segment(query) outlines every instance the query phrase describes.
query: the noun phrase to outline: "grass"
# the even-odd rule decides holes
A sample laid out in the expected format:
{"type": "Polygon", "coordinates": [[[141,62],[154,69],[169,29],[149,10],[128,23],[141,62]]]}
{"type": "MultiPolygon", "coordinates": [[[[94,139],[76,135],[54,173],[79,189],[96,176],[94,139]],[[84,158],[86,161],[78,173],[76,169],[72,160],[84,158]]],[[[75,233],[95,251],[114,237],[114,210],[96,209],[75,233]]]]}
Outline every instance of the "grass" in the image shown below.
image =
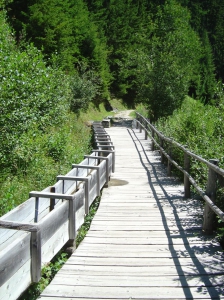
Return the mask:
{"type": "MultiPolygon", "coordinates": [[[[73,114],[70,114],[66,124],[62,124],[60,129],[51,128],[49,136],[54,137],[53,133],[61,131],[61,135],[66,135],[66,146],[63,150],[61,159],[58,161],[44,155],[37,155],[36,159],[38,158],[36,164],[31,164],[26,174],[19,172],[15,177],[11,174],[6,174],[5,179],[1,184],[1,195],[4,195],[2,203],[6,206],[2,210],[4,213],[26,200],[30,190],[41,190],[47,186],[55,183],[55,179],[58,174],[67,173],[71,168],[72,163],[79,163],[83,160],[83,155],[87,153],[91,147],[91,133],[89,125],[89,121],[99,121],[109,115],[114,115],[114,112],[108,112],[103,104],[100,104],[97,109],[92,103],[86,113],[82,112],[78,117],[73,114]]],[[[31,285],[18,300],[34,300],[38,298],[41,293],[51,281],[55,275],[67,260],[69,255],[62,250],[52,259],[50,263],[43,267],[42,272],[42,276],[39,282],[31,285]]],[[[85,218],[84,222],[77,234],[76,245],[78,247],[88,231],[93,218],[98,208],[100,201],[100,197],[97,197],[90,207],[90,212],[85,218]]],[[[113,99],[110,103],[112,107],[121,110],[125,110],[126,108],[120,100],[113,99]]],[[[60,135],[56,138],[52,138],[51,143],[51,150],[52,146],[56,146],[54,150],[60,149],[60,135]]],[[[43,136],[40,142],[46,140],[43,136]]]]}
{"type": "Polygon", "coordinates": [[[127,109],[127,107],[123,104],[122,100],[117,99],[113,99],[109,101],[109,103],[112,109],[114,109],[114,111],[106,109],[106,105],[107,106],[105,103],[101,103],[97,108],[93,103],[90,103],[89,108],[87,112],[81,112],[79,118],[82,122],[86,123],[90,121],[100,121],[106,117],[109,116],[114,116],[116,112],[115,111],[119,111],[127,109]]]}
{"type": "MultiPolygon", "coordinates": [[[[100,121],[108,115],[114,115],[115,112],[107,111],[103,102],[97,109],[92,103],[87,112],[81,112],[79,116],[72,113],[68,113],[66,122],[59,127],[55,128],[50,128],[44,133],[42,132],[34,136],[32,129],[24,139],[24,144],[20,144],[18,151],[14,153],[15,157],[15,170],[13,173],[7,170],[1,170],[0,189],[0,217],[28,199],[29,192],[32,190],[42,190],[46,187],[52,185],[56,182],[56,176],[59,174],[66,174],[71,168],[72,163],[79,163],[83,160],[83,156],[89,153],[92,147],[91,142],[91,134],[90,121],[100,121]]],[[[110,103],[111,107],[115,107],[123,111],[125,108],[120,100],[114,99],[110,103]]]]}

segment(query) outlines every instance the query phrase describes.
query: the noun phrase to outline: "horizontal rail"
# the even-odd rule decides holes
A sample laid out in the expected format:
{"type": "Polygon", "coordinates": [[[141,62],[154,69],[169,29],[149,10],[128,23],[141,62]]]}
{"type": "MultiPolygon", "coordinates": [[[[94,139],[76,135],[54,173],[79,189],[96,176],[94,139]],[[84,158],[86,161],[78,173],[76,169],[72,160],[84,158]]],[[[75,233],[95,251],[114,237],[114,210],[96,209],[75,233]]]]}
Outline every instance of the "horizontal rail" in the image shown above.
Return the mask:
{"type": "Polygon", "coordinates": [[[12,300],[17,299],[28,285],[33,282],[39,282],[41,275],[41,268],[43,264],[48,263],[61,248],[65,246],[75,248],[75,240],[77,231],[83,223],[85,215],[89,213],[89,207],[96,197],[100,195],[100,191],[101,187],[108,185],[111,172],[114,172],[115,166],[115,153],[113,143],[100,122],[93,125],[94,136],[97,149],[92,150],[92,154],[84,156],[84,160],[79,164],[72,164],[72,169],[65,175],[58,175],[56,184],[41,191],[31,191],[29,194],[29,199],[13,210],[0,218],[0,248],[1,252],[0,259],[0,294],[4,300],[12,300]],[[12,260],[9,254],[12,247],[15,254],[12,260]],[[15,282],[17,282],[17,287],[15,290],[15,282]]]}
{"type": "Polygon", "coordinates": [[[140,131],[145,130],[145,139],[149,134],[152,141],[152,149],[153,151],[155,146],[160,150],[161,154],[161,161],[163,162],[165,156],[168,161],[168,175],[170,175],[171,165],[175,166],[179,170],[184,174],[185,194],[186,197],[189,197],[190,193],[190,184],[192,184],[203,199],[205,200],[206,204],[204,215],[203,229],[206,233],[210,234],[213,229],[213,218],[211,218],[211,214],[210,210],[213,212],[224,222],[224,212],[217,206],[215,202],[217,175],[218,174],[224,177],[224,170],[218,167],[218,161],[214,159],[208,161],[192,152],[187,149],[186,146],[182,145],[171,138],[169,138],[164,135],[153,126],[150,121],[138,113],[137,113],[136,123],[137,129],[139,126],[140,131]],[[207,185],[206,191],[203,191],[189,173],[190,169],[190,162],[189,158],[193,158],[198,161],[204,163],[209,169],[207,185]],[[184,158],[184,167],[179,165],[171,156],[170,153],[167,153],[163,146],[166,141],[168,144],[168,149],[170,149],[174,146],[183,152],[184,158]],[[155,138],[156,134],[159,141],[158,143],[155,138]]]}
{"type": "MultiPolygon", "coordinates": [[[[155,126],[154,126],[145,118],[138,113],[136,112],[137,115],[142,118],[147,125],[149,126],[152,131],[157,134],[157,136],[161,138],[165,141],[173,145],[182,150],[187,154],[193,158],[205,164],[210,168],[214,170],[214,171],[222,176],[224,176],[224,169],[218,167],[206,160],[201,157],[190,151],[185,147],[171,138],[167,137],[157,130],[155,126]]],[[[137,123],[138,121],[145,130],[146,128],[147,133],[150,134],[150,133],[144,125],[144,123],[142,123],[137,119],[136,118],[137,123]]],[[[155,140],[153,137],[153,141],[155,142],[155,140]]]]}

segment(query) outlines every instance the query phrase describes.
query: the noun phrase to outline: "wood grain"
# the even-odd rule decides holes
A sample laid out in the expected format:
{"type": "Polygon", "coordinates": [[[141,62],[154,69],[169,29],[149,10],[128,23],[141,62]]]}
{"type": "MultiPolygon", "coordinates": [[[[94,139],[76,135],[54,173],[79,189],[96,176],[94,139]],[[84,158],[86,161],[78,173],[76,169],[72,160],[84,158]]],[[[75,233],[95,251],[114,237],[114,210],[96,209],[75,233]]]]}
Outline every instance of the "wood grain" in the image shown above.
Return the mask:
{"type": "Polygon", "coordinates": [[[57,299],[106,299],[152,299],[224,299],[223,283],[224,279],[224,260],[221,247],[211,236],[206,237],[202,235],[202,212],[203,203],[194,199],[184,199],[184,186],[174,178],[166,176],[166,169],[160,164],[160,157],[157,151],[151,152],[150,140],[145,141],[145,133],[120,127],[112,127],[107,130],[116,149],[116,172],[111,176],[108,188],[103,189],[100,206],[93,220],[88,234],[67,262],[58,273],[52,282],[43,292],[40,299],[44,300],[57,299]]]}

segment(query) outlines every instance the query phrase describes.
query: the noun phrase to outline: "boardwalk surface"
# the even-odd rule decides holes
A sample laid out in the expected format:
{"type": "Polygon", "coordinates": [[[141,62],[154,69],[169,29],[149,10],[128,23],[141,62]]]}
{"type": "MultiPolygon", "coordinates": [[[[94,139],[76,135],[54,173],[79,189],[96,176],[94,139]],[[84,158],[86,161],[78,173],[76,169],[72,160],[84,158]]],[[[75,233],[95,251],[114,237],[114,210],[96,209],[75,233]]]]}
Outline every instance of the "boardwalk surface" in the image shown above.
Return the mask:
{"type": "Polygon", "coordinates": [[[224,260],[219,246],[212,237],[206,237],[201,234],[202,211],[202,203],[196,199],[183,199],[183,187],[173,178],[166,177],[165,169],[161,165],[158,152],[150,152],[150,141],[144,141],[144,134],[138,131],[121,127],[111,127],[108,131],[116,148],[116,169],[111,179],[109,188],[104,188],[100,206],[95,216],[88,234],[78,248],[41,295],[41,300],[60,299],[178,299],[224,299],[224,260]]]}

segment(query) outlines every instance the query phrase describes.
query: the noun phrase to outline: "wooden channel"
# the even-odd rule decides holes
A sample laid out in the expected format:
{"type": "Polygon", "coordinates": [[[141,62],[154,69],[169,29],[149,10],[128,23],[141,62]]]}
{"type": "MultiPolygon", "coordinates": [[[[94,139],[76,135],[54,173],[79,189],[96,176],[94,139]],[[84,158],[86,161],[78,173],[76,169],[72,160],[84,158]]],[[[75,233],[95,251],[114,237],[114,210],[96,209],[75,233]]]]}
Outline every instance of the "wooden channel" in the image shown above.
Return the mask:
{"type": "Polygon", "coordinates": [[[43,292],[40,299],[44,300],[59,299],[155,299],[224,299],[224,259],[221,248],[213,236],[206,236],[202,234],[202,224],[203,204],[201,200],[184,198],[184,186],[174,178],[166,176],[166,169],[161,165],[159,152],[151,150],[150,140],[145,140],[145,134],[136,129],[130,129],[123,127],[112,127],[107,130],[116,149],[116,171],[111,177],[108,188],[103,189],[101,203],[86,237],[67,262],[58,273],[50,284],[43,292]]]}

